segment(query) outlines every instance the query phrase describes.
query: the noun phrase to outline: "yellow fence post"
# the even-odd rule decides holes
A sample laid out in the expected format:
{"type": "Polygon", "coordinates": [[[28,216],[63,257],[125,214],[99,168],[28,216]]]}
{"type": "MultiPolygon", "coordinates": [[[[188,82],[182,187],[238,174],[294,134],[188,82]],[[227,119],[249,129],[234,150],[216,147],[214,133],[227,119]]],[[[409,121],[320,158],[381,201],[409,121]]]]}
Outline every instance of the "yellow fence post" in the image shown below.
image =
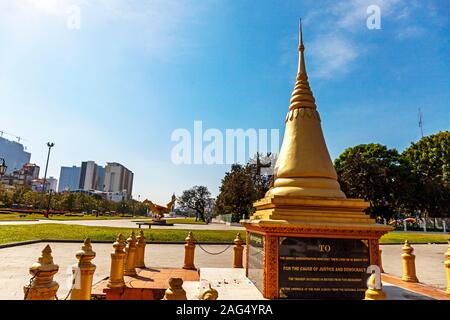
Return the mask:
{"type": "Polygon", "coordinates": [[[447,288],[446,293],[450,295],[450,238],[448,241],[448,249],[446,253],[445,254],[445,264],[447,279],[447,288]]]}
{"type": "Polygon", "coordinates": [[[165,292],[165,294],[163,300],[187,300],[186,291],[182,288],[183,282],[184,281],[180,278],[170,278],[169,281],[169,287],[165,292]]]}
{"type": "Polygon", "coordinates": [[[233,268],[243,268],[243,245],[242,247],[243,242],[241,238],[240,234],[239,232],[234,240],[234,243],[235,245],[233,249],[234,249],[234,255],[233,268]]]}
{"type": "Polygon", "coordinates": [[[402,280],[406,282],[418,282],[418,280],[416,276],[415,261],[415,255],[411,253],[415,250],[410,245],[408,240],[406,240],[403,247],[402,248],[403,253],[402,255],[402,259],[403,271],[402,280]]]}
{"type": "Polygon", "coordinates": [[[76,253],[76,257],[79,262],[75,265],[79,274],[80,278],[79,285],[80,283],[80,288],[73,288],[71,294],[71,300],[90,300],[91,296],[93,277],[96,267],[91,261],[91,260],[95,258],[96,254],[92,249],[91,241],[88,237],[84,242],[84,243],[81,249],[76,253]]]}
{"type": "Polygon", "coordinates": [[[111,263],[110,276],[107,285],[108,288],[120,288],[125,285],[124,280],[124,262],[126,254],[124,250],[126,244],[123,235],[119,234],[116,240],[113,245],[114,250],[111,254],[111,263]]]}
{"type": "Polygon", "coordinates": [[[59,285],[53,278],[59,269],[58,265],[54,264],[52,255],[51,254],[52,250],[48,244],[43,250],[41,257],[38,258],[38,262],[34,263],[29,269],[30,274],[33,276],[31,283],[25,286],[24,287],[24,300],[55,300],[59,285]]]}
{"type": "Polygon", "coordinates": [[[194,264],[195,244],[195,239],[193,236],[192,232],[189,232],[188,235],[185,240],[186,241],[185,248],[185,256],[183,269],[193,270],[197,270],[194,264]]]}
{"type": "Polygon", "coordinates": [[[139,234],[137,237],[137,241],[136,260],[136,267],[139,268],[145,268],[145,248],[146,244],[145,241],[146,239],[144,235],[144,231],[142,230],[140,230],[139,234]]]}
{"type": "Polygon", "coordinates": [[[134,276],[137,274],[135,269],[136,265],[136,247],[137,239],[135,235],[135,232],[133,231],[130,236],[127,240],[127,245],[125,249],[126,254],[125,263],[125,268],[124,275],[129,276],[134,276]]]}
{"type": "Polygon", "coordinates": [[[202,300],[217,300],[218,298],[218,292],[216,289],[212,288],[211,284],[209,282],[209,287],[201,293],[199,297],[201,301],[202,300]]]}

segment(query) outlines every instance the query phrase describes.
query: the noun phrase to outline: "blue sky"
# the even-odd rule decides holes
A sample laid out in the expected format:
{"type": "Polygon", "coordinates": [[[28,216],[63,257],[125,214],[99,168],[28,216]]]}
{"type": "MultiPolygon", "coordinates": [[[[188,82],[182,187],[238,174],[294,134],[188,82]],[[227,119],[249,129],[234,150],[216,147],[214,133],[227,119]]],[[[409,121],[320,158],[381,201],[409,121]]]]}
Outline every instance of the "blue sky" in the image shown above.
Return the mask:
{"type": "Polygon", "coordinates": [[[44,167],[47,141],[55,141],[48,173],[58,178],[60,166],[76,165],[85,160],[94,160],[100,164],[113,161],[122,163],[135,173],[134,195],[166,203],[170,196],[194,185],[206,185],[215,196],[228,165],[173,165],[170,153],[175,144],[170,134],[179,127],[193,131],[194,120],[202,120],[204,128],[282,129],[297,71],[298,19],[303,16],[307,67],[311,84],[322,119],[322,126],[331,156],[335,159],[345,148],[362,143],[377,142],[401,150],[420,137],[417,115],[419,106],[424,114],[424,134],[450,129],[450,3],[445,1],[368,0],[330,1],[260,1],[214,0],[206,1],[44,0],[0,0],[0,90],[1,130],[22,136],[34,162],[44,167]],[[381,8],[381,30],[371,30],[366,27],[367,7],[374,4],[381,8]],[[81,9],[81,29],[67,29],[68,9],[73,4],[81,9]]]}

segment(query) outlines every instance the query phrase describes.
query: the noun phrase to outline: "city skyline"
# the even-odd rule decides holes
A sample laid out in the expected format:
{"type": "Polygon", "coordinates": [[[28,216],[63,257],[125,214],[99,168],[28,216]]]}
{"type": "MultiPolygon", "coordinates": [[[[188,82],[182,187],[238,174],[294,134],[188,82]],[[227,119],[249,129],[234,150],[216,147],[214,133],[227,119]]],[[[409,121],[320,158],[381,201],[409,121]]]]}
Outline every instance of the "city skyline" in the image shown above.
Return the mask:
{"type": "Polygon", "coordinates": [[[49,176],[59,177],[59,168],[91,159],[103,164],[113,159],[131,169],[135,175],[133,197],[150,198],[163,203],[174,191],[177,195],[194,185],[207,185],[214,196],[229,165],[174,165],[171,160],[171,151],[175,144],[170,135],[179,128],[193,132],[195,120],[202,121],[205,129],[214,128],[222,132],[228,129],[279,129],[282,138],[284,124],[283,113],[287,110],[297,65],[299,16],[304,17],[304,38],[308,72],[320,114],[328,148],[333,160],[348,147],[363,143],[377,142],[402,151],[412,142],[420,139],[418,108],[424,115],[423,128],[426,135],[449,129],[450,110],[448,106],[450,65],[448,6],[437,1],[396,1],[352,1],[336,4],[329,0],[316,6],[311,0],[300,3],[265,1],[256,9],[248,2],[214,1],[202,4],[190,3],[180,5],[170,1],[140,2],[98,2],[70,1],[81,9],[80,30],[69,30],[66,25],[68,1],[29,2],[28,8],[13,4],[0,4],[0,44],[1,48],[0,105],[5,108],[4,117],[10,119],[0,129],[23,137],[34,162],[44,168],[48,141],[55,142],[49,165],[49,176]],[[367,7],[374,4],[381,8],[381,29],[369,30],[366,25],[367,7]]]}

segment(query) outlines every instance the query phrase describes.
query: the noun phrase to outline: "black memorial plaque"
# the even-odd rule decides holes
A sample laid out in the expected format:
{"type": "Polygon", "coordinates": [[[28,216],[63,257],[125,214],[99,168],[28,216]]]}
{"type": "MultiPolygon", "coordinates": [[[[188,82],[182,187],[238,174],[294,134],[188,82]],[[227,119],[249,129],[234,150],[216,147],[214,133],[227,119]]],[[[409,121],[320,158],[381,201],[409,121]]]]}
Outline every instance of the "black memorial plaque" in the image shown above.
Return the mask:
{"type": "Polygon", "coordinates": [[[262,293],[263,287],[264,266],[263,267],[264,259],[264,238],[262,235],[254,233],[249,233],[248,256],[248,277],[262,293]]]}
{"type": "Polygon", "coordinates": [[[368,240],[320,238],[280,237],[278,254],[279,262],[279,297],[287,299],[363,299],[367,287],[366,283],[369,275],[365,272],[370,264],[369,255],[368,240]]]}

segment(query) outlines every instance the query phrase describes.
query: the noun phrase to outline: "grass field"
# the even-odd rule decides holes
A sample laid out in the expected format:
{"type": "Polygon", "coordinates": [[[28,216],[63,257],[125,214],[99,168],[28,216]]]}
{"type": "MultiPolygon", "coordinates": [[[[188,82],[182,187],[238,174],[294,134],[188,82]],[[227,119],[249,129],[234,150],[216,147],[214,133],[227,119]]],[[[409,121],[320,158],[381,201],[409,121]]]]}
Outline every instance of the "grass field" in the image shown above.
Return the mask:
{"type": "MultiPolygon", "coordinates": [[[[93,240],[113,241],[118,233],[123,233],[127,237],[133,230],[137,231],[139,229],[104,227],[99,227],[72,225],[50,224],[36,224],[34,225],[6,225],[0,226],[0,244],[30,240],[42,239],[61,240],[82,240],[88,236],[93,240]]],[[[407,239],[412,243],[431,243],[436,242],[445,243],[450,236],[449,234],[432,234],[416,233],[392,232],[381,238],[381,243],[402,243],[407,239]]],[[[183,242],[185,239],[189,230],[188,227],[182,230],[168,229],[142,229],[148,241],[175,242],[183,242]]],[[[194,237],[201,242],[214,242],[231,243],[237,234],[235,230],[231,231],[227,230],[223,231],[211,230],[195,230],[194,237]]],[[[241,231],[241,236],[244,238],[245,231],[241,231]]]]}
{"type": "Polygon", "coordinates": [[[168,222],[176,224],[193,224],[206,225],[206,223],[200,220],[196,221],[195,220],[197,219],[190,217],[188,218],[174,218],[168,219],[168,222]]]}
{"type": "MultiPolygon", "coordinates": [[[[40,239],[63,240],[82,240],[89,237],[93,240],[99,240],[114,241],[118,233],[123,233],[127,238],[133,230],[137,231],[140,229],[104,227],[99,227],[72,225],[50,224],[36,224],[34,225],[6,225],[0,226],[0,244],[30,240],[40,239]]],[[[177,242],[184,242],[189,230],[165,229],[153,229],[155,230],[142,229],[148,241],[177,242]]],[[[237,233],[236,231],[195,230],[194,237],[201,242],[216,242],[231,243],[234,239],[237,233]]],[[[244,237],[244,230],[240,233],[244,237]]]]}
{"type": "Polygon", "coordinates": [[[407,240],[411,243],[434,243],[438,242],[443,243],[447,242],[448,239],[450,239],[450,233],[442,234],[414,232],[391,232],[381,237],[381,243],[404,243],[405,240],[407,240]]]}
{"type": "MultiPolygon", "coordinates": [[[[188,217],[190,218],[164,218],[168,223],[179,224],[189,224],[206,225],[206,223],[202,221],[195,221],[195,218],[188,217]]],[[[152,219],[144,218],[143,219],[139,219],[139,221],[152,221],[152,219]]],[[[138,219],[138,217],[135,218],[138,219]]]]}
{"type": "Polygon", "coordinates": [[[41,220],[110,220],[123,219],[140,218],[140,216],[130,217],[132,216],[127,216],[123,217],[119,216],[100,216],[96,217],[95,215],[76,215],[76,214],[72,216],[68,215],[69,216],[63,215],[49,215],[48,219],[41,214],[31,214],[9,213],[0,213],[0,221],[27,221],[40,219],[41,220]]]}

